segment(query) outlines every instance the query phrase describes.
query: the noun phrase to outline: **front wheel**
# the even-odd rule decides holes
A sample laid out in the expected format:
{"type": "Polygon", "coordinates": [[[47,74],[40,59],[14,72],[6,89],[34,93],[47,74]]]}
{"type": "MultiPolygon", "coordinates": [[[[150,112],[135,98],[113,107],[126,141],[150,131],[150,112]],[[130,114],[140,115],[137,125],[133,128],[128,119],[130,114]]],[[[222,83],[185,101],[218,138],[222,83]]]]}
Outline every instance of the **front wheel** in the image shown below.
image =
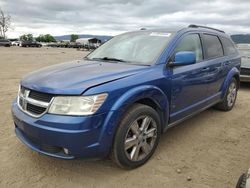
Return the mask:
{"type": "Polygon", "coordinates": [[[224,97],[223,101],[216,105],[216,108],[220,110],[227,111],[231,110],[233,108],[236,101],[238,89],[238,83],[235,78],[233,78],[230,83],[225,96],[224,97]]]}
{"type": "Polygon", "coordinates": [[[136,104],[131,107],[122,119],[118,127],[115,137],[112,152],[112,158],[115,162],[115,163],[124,168],[132,169],[140,166],[147,162],[154,152],[158,144],[161,131],[160,124],[160,119],[158,113],[152,108],[148,106],[140,104],[136,104]]]}

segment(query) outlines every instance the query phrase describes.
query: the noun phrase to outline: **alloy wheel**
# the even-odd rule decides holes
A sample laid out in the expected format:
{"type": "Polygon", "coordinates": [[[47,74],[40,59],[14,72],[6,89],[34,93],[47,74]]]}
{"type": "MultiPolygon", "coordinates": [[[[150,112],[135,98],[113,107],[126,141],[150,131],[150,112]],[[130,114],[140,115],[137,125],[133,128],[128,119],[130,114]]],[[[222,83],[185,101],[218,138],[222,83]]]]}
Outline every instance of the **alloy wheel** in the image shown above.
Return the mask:
{"type": "Polygon", "coordinates": [[[227,97],[228,106],[230,107],[233,106],[234,103],[236,98],[237,92],[237,88],[235,82],[232,82],[229,87],[229,91],[227,97]]]}
{"type": "Polygon", "coordinates": [[[125,137],[124,148],[127,158],[132,161],[139,161],[143,159],[149,155],[153,148],[154,147],[157,135],[157,127],[156,123],[151,117],[147,116],[141,116],[138,118],[130,125],[125,137]]]}

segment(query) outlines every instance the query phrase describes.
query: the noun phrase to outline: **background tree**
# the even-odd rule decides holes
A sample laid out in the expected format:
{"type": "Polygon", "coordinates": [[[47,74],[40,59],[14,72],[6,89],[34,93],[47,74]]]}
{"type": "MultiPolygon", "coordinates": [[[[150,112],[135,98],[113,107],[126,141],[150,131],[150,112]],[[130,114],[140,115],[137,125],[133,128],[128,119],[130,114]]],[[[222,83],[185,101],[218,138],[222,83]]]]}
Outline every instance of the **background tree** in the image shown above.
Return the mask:
{"type": "Polygon", "coordinates": [[[0,37],[2,38],[6,38],[6,32],[7,32],[9,28],[11,23],[11,19],[10,15],[5,15],[5,14],[0,7],[0,37]]]}
{"type": "Polygon", "coordinates": [[[80,37],[78,35],[74,34],[71,35],[71,40],[69,41],[74,42],[80,37]]]}
{"type": "Polygon", "coordinates": [[[32,34],[25,34],[19,37],[21,41],[33,41],[34,39],[32,34]]]}
{"type": "Polygon", "coordinates": [[[41,42],[56,42],[55,38],[51,35],[49,34],[45,34],[47,35],[39,35],[36,39],[36,41],[41,42]]]}

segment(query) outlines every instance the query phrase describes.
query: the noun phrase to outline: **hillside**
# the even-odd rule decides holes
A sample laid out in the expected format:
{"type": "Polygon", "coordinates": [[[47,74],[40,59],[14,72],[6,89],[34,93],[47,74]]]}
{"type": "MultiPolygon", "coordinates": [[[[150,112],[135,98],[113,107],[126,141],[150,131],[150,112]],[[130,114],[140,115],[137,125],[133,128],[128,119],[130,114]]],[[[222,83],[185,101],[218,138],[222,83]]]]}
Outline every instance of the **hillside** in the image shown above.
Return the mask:
{"type": "Polygon", "coordinates": [[[236,43],[250,43],[250,34],[234,34],[236,35],[231,35],[232,40],[236,43]]]}

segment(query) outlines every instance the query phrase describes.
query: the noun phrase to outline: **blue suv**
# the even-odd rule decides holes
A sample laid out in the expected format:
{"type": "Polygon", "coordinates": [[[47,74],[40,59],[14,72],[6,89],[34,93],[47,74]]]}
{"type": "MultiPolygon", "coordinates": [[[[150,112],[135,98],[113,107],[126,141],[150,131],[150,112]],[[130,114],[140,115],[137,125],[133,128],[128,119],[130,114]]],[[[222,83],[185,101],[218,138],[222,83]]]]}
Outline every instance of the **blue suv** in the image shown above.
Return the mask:
{"type": "Polygon", "coordinates": [[[239,83],[239,77],[241,58],[239,53],[229,36],[222,31],[202,26],[192,25],[178,31],[158,30],[142,30],[123,34],[116,36],[88,55],[84,59],[49,67],[27,75],[21,81],[17,99],[13,102],[12,109],[16,135],[22,142],[32,149],[43,154],[64,159],[85,158],[97,159],[109,156],[120,166],[126,168],[135,168],[145,163],[153,154],[157,146],[161,134],[169,128],[190,117],[212,106],[225,111],[231,110],[235,104],[239,83]]]}

